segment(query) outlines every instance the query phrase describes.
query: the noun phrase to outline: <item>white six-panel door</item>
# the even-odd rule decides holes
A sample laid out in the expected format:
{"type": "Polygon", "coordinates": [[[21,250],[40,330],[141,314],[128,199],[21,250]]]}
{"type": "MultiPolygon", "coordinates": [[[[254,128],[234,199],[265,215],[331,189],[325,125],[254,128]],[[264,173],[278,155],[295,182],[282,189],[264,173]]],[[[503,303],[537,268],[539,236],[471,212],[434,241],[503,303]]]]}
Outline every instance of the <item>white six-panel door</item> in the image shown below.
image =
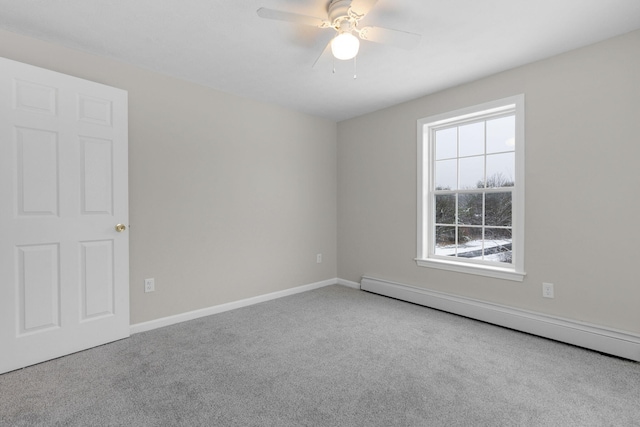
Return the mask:
{"type": "Polygon", "coordinates": [[[128,154],[127,93],[122,90],[9,60],[0,57],[0,373],[16,369],[129,336],[129,291],[128,230],[116,231],[116,224],[128,225],[127,158],[128,154]]]}

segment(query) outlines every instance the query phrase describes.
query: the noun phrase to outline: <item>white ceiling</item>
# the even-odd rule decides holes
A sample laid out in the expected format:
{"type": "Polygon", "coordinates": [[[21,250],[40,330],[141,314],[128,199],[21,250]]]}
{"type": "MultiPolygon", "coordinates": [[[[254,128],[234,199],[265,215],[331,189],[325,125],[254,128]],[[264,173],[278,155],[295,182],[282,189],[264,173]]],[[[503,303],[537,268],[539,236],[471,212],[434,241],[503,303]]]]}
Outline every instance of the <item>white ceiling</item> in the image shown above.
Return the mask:
{"type": "Polygon", "coordinates": [[[364,41],[357,59],[357,79],[353,80],[353,61],[336,61],[336,74],[332,73],[332,60],[326,56],[312,69],[312,65],[334,32],[329,29],[319,29],[259,18],[255,12],[260,6],[325,18],[329,0],[93,0],[0,0],[0,28],[116,59],[223,91],[340,121],[592,43],[640,28],[640,0],[381,0],[361,23],[423,34],[417,49],[406,51],[364,41]]]}

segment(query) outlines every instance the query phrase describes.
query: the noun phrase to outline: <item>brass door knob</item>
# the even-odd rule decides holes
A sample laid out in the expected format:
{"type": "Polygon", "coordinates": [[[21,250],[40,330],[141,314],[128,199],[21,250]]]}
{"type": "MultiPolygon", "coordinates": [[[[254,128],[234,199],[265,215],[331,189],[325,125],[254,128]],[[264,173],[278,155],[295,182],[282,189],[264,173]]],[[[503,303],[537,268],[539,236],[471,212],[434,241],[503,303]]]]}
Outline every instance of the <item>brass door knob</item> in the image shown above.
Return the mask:
{"type": "Polygon", "coordinates": [[[124,232],[122,231],[126,230],[126,226],[123,224],[118,224],[115,226],[115,230],[118,232],[124,232]]]}

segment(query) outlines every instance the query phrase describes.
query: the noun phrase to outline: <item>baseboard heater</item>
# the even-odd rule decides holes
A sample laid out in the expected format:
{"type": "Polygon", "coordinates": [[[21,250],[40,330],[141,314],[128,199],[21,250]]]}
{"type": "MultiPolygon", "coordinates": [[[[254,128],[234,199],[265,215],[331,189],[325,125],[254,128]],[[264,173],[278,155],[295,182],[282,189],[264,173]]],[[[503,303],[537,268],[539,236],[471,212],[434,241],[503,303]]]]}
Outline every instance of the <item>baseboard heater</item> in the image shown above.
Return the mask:
{"type": "Polygon", "coordinates": [[[429,290],[376,278],[363,276],[361,280],[361,289],[370,292],[483,321],[516,330],[609,354],[640,362],[640,335],[630,333],[590,324],[509,307],[477,300],[429,290]]]}

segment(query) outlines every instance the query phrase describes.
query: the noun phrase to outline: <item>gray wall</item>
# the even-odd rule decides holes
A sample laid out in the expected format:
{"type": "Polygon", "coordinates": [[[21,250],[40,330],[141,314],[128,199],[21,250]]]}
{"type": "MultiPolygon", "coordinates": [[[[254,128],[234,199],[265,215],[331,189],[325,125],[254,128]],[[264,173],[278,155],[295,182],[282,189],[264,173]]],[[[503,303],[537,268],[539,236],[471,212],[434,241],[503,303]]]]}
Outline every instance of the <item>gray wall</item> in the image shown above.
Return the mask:
{"type": "Polygon", "coordinates": [[[0,56],[129,90],[130,107],[131,319],[135,323],[337,277],[356,282],[365,274],[431,289],[640,333],[640,282],[634,268],[640,233],[634,223],[640,215],[638,160],[640,156],[640,31],[337,124],[332,122],[244,99],[102,58],[0,30],[0,56]],[[526,94],[526,280],[520,283],[416,267],[413,260],[416,255],[416,119],[512,95],[526,94]],[[541,298],[541,282],[555,282],[555,300],[541,298]],[[156,277],[156,293],[143,294],[144,277],[156,277]],[[325,262],[316,265],[315,254],[322,252],[325,262]]]}
{"type": "Polygon", "coordinates": [[[357,282],[363,274],[435,290],[633,332],[640,333],[640,280],[635,268],[638,261],[640,202],[640,30],[626,35],[350,120],[338,124],[338,277],[357,282]],[[416,119],[513,95],[525,93],[526,177],[525,281],[521,283],[425,268],[416,266],[416,119]],[[555,283],[555,299],[542,299],[541,282],[555,283]]]}
{"type": "Polygon", "coordinates": [[[129,92],[129,126],[131,323],[136,323],[307,284],[336,277],[336,123],[227,94],[137,68],[112,60],[83,53],[0,30],[0,56],[124,89],[129,92]],[[146,294],[142,291],[144,277],[155,277],[157,291],[146,294]],[[316,264],[316,253],[323,253],[323,264],[316,264]]]}

